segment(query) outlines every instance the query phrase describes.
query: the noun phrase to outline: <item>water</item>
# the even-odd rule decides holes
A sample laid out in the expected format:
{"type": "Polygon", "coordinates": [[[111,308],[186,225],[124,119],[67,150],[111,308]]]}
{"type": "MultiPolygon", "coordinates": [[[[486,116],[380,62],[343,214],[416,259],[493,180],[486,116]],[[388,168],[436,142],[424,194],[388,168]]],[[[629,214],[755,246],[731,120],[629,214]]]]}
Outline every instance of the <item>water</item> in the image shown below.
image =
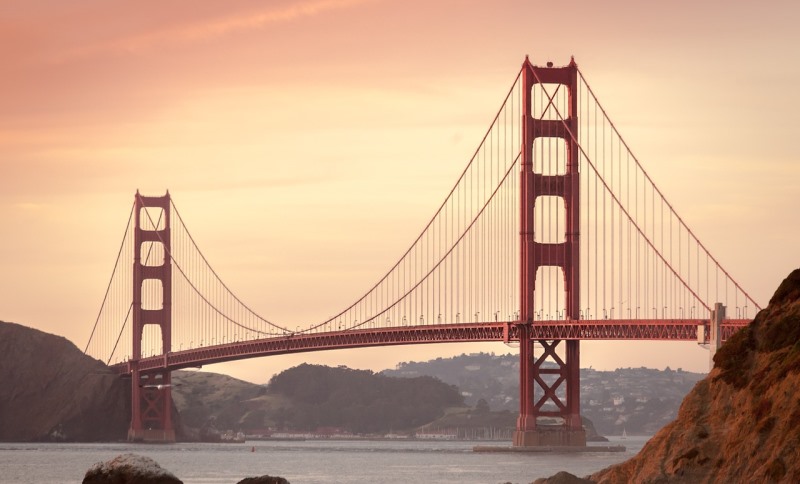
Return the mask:
{"type": "Polygon", "coordinates": [[[96,462],[109,460],[124,452],[149,456],[186,483],[235,483],[243,478],[267,474],[285,477],[293,484],[312,483],[368,483],[405,484],[423,478],[426,483],[482,484],[507,482],[526,483],[564,470],[583,476],[629,458],[640,450],[649,437],[628,437],[625,441],[613,437],[608,445],[621,444],[627,447],[626,452],[565,454],[472,453],[473,445],[487,445],[487,442],[353,441],[248,442],[244,444],[217,444],[183,443],[169,445],[117,444],[30,444],[0,443],[0,482],[12,484],[45,483],[73,483],[81,481],[87,469],[96,462]]]}

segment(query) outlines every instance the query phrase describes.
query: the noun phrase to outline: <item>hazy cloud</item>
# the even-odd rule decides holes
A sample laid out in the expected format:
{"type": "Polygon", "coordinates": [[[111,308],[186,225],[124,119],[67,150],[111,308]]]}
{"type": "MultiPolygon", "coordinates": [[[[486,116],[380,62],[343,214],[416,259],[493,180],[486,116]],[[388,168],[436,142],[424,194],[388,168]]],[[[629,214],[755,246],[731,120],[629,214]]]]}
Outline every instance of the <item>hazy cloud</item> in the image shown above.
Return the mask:
{"type": "Polygon", "coordinates": [[[303,2],[289,2],[283,5],[226,15],[198,20],[187,24],[178,23],[164,26],[146,32],[136,33],[106,42],[93,45],[80,47],[65,52],[56,59],[60,62],[83,58],[105,53],[136,53],[140,51],[172,44],[188,44],[209,40],[237,32],[261,29],[272,24],[283,23],[306,17],[311,17],[335,10],[351,8],[374,0],[315,0],[303,2]]]}

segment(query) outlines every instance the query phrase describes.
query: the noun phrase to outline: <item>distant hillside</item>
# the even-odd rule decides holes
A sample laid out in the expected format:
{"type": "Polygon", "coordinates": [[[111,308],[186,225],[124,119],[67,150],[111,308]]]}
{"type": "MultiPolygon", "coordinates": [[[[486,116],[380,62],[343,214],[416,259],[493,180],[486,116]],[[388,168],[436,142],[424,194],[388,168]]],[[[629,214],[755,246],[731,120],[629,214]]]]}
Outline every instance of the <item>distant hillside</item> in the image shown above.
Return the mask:
{"type": "Polygon", "coordinates": [[[448,408],[463,406],[463,398],[457,389],[431,377],[395,378],[366,371],[304,364],[275,375],[266,387],[245,382],[223,375],[201,372],[175,372],[173,382],[180,385],[173,388],[173,394],[184,425],[200,430],[204,429],[229,430],[252,432],[269,428],[282,430],[311,431],[324,427],[332,427],[356,433],[383,433],[411,430],[444,416],[448,408]]]}
{"type": "Polygon", "coordinates": [[[656,433],[662,427],[675,419],[682,400],[706,374],[669,369],[661,370],[642,368],[624,368],[610,371],[581,370],[581,413],[595,423],[598,432],[608,435],[620,435],[623,430],[632,435],[640,434],[649,435],[656,433]]]}
{"type": "Polygon", "coordinates": [[[0,441],[112,441],[126,439],[130,416],[130,384],[111,372],[106,365],[85,355],[72,343],[64,338],[19,325],[0,321],[0,441]]]}
{"type": "MultiPolygon", "coordinates": [[[[607,435],[621,434],[624,428],[628,434],[652,434],[676,417],[681,400],[705,374],[666,369],[626,368],[613,371],[581,370],[581,414],[593,421],[599,433],[607,435]]],[[[474,406],[480,398],[487,402],[492,410],[517,412],[519,407],[519,356],[510,354],[502,355],[479,353],[448,358],[439,358],[425,362],[413,362],[401,363],[393,370],[384,370],[384,375],[404,377],[433,376],[460,389],[467,405],[474,406]]]]}
{"type": "Polygon", "coordinates": [[[173,386],[172,391],[173,401],[181,416],[181,420],[189,435],[198,438],[206,438],[208,433],[218,433],[219,431],[258,428],[264,428],[264,409],[270,410],[261,397],[267,389],[263,386],[236,379],[226,375],[199,371],[175,371],[172,375],[173,386]]]}
{"type": "Polygon", "coordinates": [[[384,375],[396,377],[407,377],[432,376],[446,383],[457,386],[461,391],[467,405],[474,406],[480,399],[484,399],[492,410],[503,410],[518,411],[519,393],[519,358],[515,355],[499,355],[484,353],[476,353],[448,358],[438,358],[429,361],[399,363],[395,370],[383,370],[384,375]]]}
{"type": "Polygon", "coordinates": [[[268,385],[268,394],[281,395],[291,400],[293,405],[279,415],[279,424],[294,429],[314,429],[318,427],[344,427],[358,433],[385,432],[412,429],[442,416],[448,407],[463,406],[463,399],[457,388],[443,383],[437,379],[424,376],[410,379],[390,377],[368,371],[303,364],[274,376],[268,385]]]}

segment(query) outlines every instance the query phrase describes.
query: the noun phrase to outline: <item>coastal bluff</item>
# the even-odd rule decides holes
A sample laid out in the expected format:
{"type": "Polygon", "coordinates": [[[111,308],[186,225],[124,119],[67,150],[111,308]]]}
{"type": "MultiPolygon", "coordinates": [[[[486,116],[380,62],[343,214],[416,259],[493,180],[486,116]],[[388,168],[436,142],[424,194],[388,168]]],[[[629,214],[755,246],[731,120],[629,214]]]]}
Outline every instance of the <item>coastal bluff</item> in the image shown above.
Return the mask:
{"type": "Polygon", "coordinates": [[[765,309],[760,312],[749,326],[736,333],[714,356],[715,367],[707,378],[699,382],[683,401],[676,420],[659,431],[635,457],[623,463],[607,468],[588,477],[593,482],[603,484],[616,483],[777,482],[800,482],[800,368],[800,269],[793,271],[780,285],[765,309]]]}
{"type": "Polygon", "coordinates": [[[0,441],[112,441],[125,439],[129,423],[130,407],[130,384],[111,371],[105,364],[86,355],[67,339],[13,323],[0,321],[0,441]]]}

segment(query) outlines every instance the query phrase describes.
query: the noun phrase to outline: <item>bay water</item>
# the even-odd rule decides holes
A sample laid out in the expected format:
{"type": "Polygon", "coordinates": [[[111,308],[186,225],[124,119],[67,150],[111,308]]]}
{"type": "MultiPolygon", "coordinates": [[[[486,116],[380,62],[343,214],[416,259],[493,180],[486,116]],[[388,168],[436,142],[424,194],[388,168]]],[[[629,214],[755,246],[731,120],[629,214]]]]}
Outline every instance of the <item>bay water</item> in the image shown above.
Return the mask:
{"type": "Polygon", "coordinates": [[[80,483],[89,467],[97,462],[106,461],[124,453],[134,453],[150,457],[187,484],[235,483],[242,479],[266,474],[285,477],[293,484],[314,483],[368,483],[405,484],[409,482],[477,484],[514,483],[529,483],[539,477],[547,477],[563,469],[581,477],[627,459],[636,454],[650,437],[629,436],[625,439],[610,437],[611,442],[602,445],[624,444],[626,452],[549,453],[473,453],[472,448],[477,445],[508,445],[501,442],[433,441],[255,441],[237,444],[183,443],[160,445],[117,443],[78,444],[25,443],[0,443],[0,482],[12,484],[47,483],[80,483]]]}

